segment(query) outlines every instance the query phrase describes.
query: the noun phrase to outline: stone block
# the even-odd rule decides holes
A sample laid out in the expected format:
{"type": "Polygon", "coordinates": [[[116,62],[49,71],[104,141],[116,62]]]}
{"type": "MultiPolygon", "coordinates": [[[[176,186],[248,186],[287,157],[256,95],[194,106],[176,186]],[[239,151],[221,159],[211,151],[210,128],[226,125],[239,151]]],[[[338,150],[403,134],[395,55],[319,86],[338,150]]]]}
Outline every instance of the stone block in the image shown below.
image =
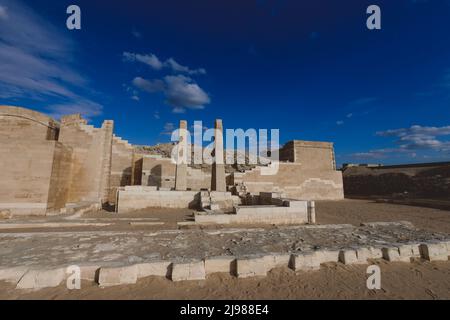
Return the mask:
{"type": "Polygon", "coordinates": [[[295,271],[301,270],[305,271],[316,270],[320,269],[321,259],[321,255],[316,252],[307,252],[299,254],[293,255],[291,262],[291,268],[295,271]]]}
{"type": "Polygon", "coordinates": [[[340,251],[338,250],[318,250],[320,251],[316,251],[316,253],[320,261],[320,263],[324,263],[337,262],[339,261],[339,255],[340,251]]]}
{"type": "Polygon", "coordinates": [[[436,242],[434,243],[430,243],[422,244],[420,245],[420,249],[421,257],[427,260],[432,261],[447,261],[449,255],[447,249],[447,244],[444,242],[436,242]]]}
{"type": "Polygon", "coordinates": [[[339,262],[340,262],[347,265],[352,264],[360,264],[361,262],[358,258],[356,250],[352,249],[344,249],[346,250],[341,250],[339,254],[339,262]]]}
{"type": "Polygon", "coordinates": [[[252,258],[247,258],[237,259],[236,266],[237,264],[236,273],[237,277],[242,278],[262,276],[267,276],[266,261],[264,257],[254,257],[252,258]]]}
{"type": "Polygon", "coordinates": [[[410,261],[410,257],[400,256],[400,252],[398,247],[384,247],[386,248],[382,248],[383,258],[388,261],[393,262],[408,262],[410,261]]]}
{"type": "Polygon", "coordinates": [[[153,261],[155,262],[150,262],[138,264],[136,265],[138,270],[138,278],[142,278],[151,276],[166,277],[169,275],[169,267],[173,264],[169,261],[153,261]]]}
{"type": "Polygon", "coordinates": [[[117,285],[132,284],[136,283],[138,278],[138,269],[136,265],[119,267],[107,268],[101,268],[99,272],[99,277],[98,282],[101,287],[115,286],[117,285]]]}
{"type": "Polygon", "coordinates": [[[9,268],[6,268],[0,269],[0,281],[4,281],[8,282],[15,283],[17,284],[18,282],[28,270],[28,268],[24,267],[13,267],[9,268]]]}
{"type": "Polygon", "coordinates": [[[289,266],[291,259],[291,255],[289,254],[271,254],[264,257],[266,265],[266,270],[269,271],[275,268],[284,267],[289,267],[289,266]]]}
{"type": "Polygon", "coordinates": [[[232,273],[233,263],[235,262],[236,258],[232,256],[220,256],[216,257],[211,257],[205,258],[204,262],[205,264],[205,269],[206,275],[208,275],[216,273],[232,273]]]}
{"type": "Polygon", "coordinates": [[[30,270],[26,272],[17,284],[16,289],[38,289],[52,287],[57,287],[63,282],[66,277],[65,270],[64,268],[57,268],[59,269],[39,270],[30,270]]]}
{"type": "Polygon", "coordinates": [[[199,262],[179,263],[174,263],[172,267],[171,280],[174,281],[182,281],[199,280],[203,280],[206,278],[205,265],[204,261],[197,261],[199,262]]]}
{"type": "Polygon", "coordinates": [[[84,265],[86,266],[81,265],[80,267],[81,277],[82,280],[95,281],[99,280],[98,279],[98,273],[101,267],[102,266],[94,265],[84,265]]]}
{"type": "Polygon", "coordinates": [[[411,258],[420,257],[420,251],[419,244],[403,244],[398,246],[399,251],[400,255],[400,258],[406,262],[410,262],[411,258]]]}

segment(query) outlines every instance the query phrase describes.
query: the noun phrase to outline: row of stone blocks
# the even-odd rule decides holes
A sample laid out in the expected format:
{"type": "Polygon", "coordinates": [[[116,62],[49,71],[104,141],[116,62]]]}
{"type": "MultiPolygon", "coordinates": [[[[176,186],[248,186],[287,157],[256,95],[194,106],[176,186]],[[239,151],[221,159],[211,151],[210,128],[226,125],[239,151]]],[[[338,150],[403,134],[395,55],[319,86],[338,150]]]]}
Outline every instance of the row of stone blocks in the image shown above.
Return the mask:
{"type": "MultiPolygon", "coordinates": [[[[242,278],[265,276],[270,270],[280,267],[288,267],[296,271],[300,270],[305,271],[318,270],[323,263],[339,262],[345,264],[367,264],[369,259],[383,259],[393,262],[410,262],[411,258],[422,258],[429,261],[447,261],[450,254],[450,241],[420,243],[415,243],[379,248],[374,247],[338,250],[320,250],[295,254],[270,254],[240,258],[228,256],[213,257],[198,261],[174,263],[167,261],[158,261],[118,267],[81,266],[81,279],[95,281],[102,287],[130,284],[136,283],[138,279],[153,276],[165,277],[174,281],[205,280],[207,275],[218,273],[227,273],[242,278]]],[[[39,289],[47,287],[55,287],[59,285],[67,278],[66,269],[61,268],[42,270],[26,270],[26,268],[18,267],[0,270],[0,280],[4,280],[17,283],[17,289],[39,289]]]]}

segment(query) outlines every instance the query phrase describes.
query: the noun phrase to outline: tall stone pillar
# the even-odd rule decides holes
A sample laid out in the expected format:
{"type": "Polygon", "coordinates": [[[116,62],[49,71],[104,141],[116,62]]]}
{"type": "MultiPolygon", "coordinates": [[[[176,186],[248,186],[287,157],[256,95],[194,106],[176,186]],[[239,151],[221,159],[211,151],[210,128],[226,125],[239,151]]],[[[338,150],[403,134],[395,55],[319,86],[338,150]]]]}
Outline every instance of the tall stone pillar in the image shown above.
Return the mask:
{"type": "Polygon", "coordinates": [[[114,122],[111,120],[105,120],[102,125],[101,131],[103,135],[102,138],[104,140],[99,143],[102,148],[101,162],[100,187],[100,193],[102,204],[109,202],[110,188],[110,184],[112,161],[112,150],[113,136],[114,122]]]}
{"type": "Polygon", "coordinates": [[[215,159],[212,168],[212,180],[211,187],[213,191],[226,192],[226,185],[225,172],[224,157],[223,134],[223,127],[222,120],[218,119],[215,122],[215,140],[214,149],[215,159]]]}
{"type": "Polygon", "coordinates": [[[177,149],[177,159],[174,159],[177,161],[176,170],[175,186],[175,190],[179,191],[183,191],[187,190],[187,168],[188,152],[187,129],[187,121],[181,119],[179,130],[179,142],[176,147],[177,149]]]}

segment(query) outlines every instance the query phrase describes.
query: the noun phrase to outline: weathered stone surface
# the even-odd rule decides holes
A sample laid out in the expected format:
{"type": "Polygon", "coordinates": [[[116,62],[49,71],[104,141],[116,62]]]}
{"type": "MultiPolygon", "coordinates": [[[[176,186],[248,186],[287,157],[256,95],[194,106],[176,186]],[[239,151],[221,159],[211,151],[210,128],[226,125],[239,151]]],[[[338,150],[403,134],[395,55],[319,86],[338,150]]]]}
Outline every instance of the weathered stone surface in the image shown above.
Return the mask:
{"type": "Polygon", "coordinates": [[[138,278],[142,278],[150,276],[154,276],[167,277],[169,274],[169,267],[173,264],[169,261],[156,261],[154,262],[150,262],[138,264],[136,265],[138,270],[138,278]]]}
{"type": "Polygon", "coordinates": [[[381,258],[382,254],[381,249],[370,248],[362,247],[363,248],[359,248],[356,250],[357,258],[357,262],[360,264],[366,264],[368,263],[367,259],[374,259],[381,258]]]}
{"type": "Polygon", "coordinates": [[[291,268],[295,271],[301,270],[306,271],[317,270],[320,268],[320,264],[322,263],[321,259],[321,255],[316,252],[307,252],[303,253],[294,255],[293,256],[291,264],[291,268]]]}
{"type": "Polygon", "coordinates": [[[263,257],[265,258],[266,268],[269,271],[275,268],[284,267],[289,267],[289,266],[291,259],[291,255],[289,254],[280,254],[274,253],[263,257]]]}
{"type": "Polygon", "coordinates": [[[50,287],[56,287],[60,285],[66,276],[64,268],[56,268],[58,269],[40,270],[30,270],[26,272],[17,284],[16,289],[38,289],[50,287]]]}
{"type": "Polygon", "coordinates": [[[409,261],[410,257],[400,256],[399,248],[397,247],[386,247],[382,249],[383,254],[383,258],[388,261],[393,262],[404,262],[409,261]]]}
{"type": "Polygon", "coordinates": [[[99,271],[101,267],[98,265],[80,265],[81,277],[82,280],[94,281],[98,280],[99,271]]]}
{"type": "Polygon", "coordinates": [[[262,276],[267,276],[267,269],[265,257],[259,257],[239,258],[238,257],[237,262],[236,274],[238,278],[242,278],[262,276]]]}
{"type": "Polygon", "coordinates": [[[360,264],[361,262],[358,258],[356,250],[352,249],[344,249],[346,250],[341,250],[339,256],[339,261],[345,264],[360,264]]]}
{"type": "Polygon", "coordinates": [[[28,270],[28,268],[24,267],[13,267],[9,268],[4,268],[0,269],[0,281],[5,281],[18,284],[18,282],[28,270]]]}
{"type": "Polygon", "coordinates": [[[447,261],[449,256],[447,248],[447,244],[444,242],[437,242],[433,243],[429,242],[430,243],[422,244],[420,246],[420,250],[422,258],[423,258],[430,261],[447,261]]]}
{"type": "Polygon", "coordinates": [[[323,250],[316,251],[316,255],[317,255],[320,261],[320,263],[326,263],[337,262],[339,261],[339,257],[340,251],[338,250],[325,250],[327,249],[323,250]]]}
{"type": "Polygon", "coordinates": [[[137,282],[138,276],[138,268],[135,264],[131,266],[118,267],[108,268],[101,268],[99,272],[99,277],[98,281],[100,286],[104,287],[120,285],[127,284],[133,284],[137,282]]]}
{"type": "Polygon", "coordinates": [[[401,259],[402,259],[406,262],[409,262],[411,258],[419,258],[420,256],[420,249],[419,244],[405,244],[401,245],[398,245],[398,247],[401,259]]]}
{"type": "Polygon", "coordinates": [[[206,275],[208,275],[216,273],[233,273],[233,264],[235,264],[236,258],[232,256],[219,256],[215,257],[211,257],[205,258],[204,262],[205,264],[205,269],[206,275]]]}
{"type": "Polygon", "coordinates": [[[197,261],[199,262],[179,263],[174,263],[172,267],[171,280],[174,281],[202,280],[206,279],[205,265],[204,261],[197,261]]]}

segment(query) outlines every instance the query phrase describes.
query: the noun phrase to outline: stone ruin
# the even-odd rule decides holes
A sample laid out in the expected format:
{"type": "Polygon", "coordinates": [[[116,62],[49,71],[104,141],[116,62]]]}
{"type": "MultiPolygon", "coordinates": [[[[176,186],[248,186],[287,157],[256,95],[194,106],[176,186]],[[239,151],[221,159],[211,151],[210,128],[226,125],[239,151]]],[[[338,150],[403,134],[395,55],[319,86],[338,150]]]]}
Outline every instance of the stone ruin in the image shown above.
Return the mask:
{"type": "MultiPolygon", "coordinates": [[[[59,122],[43,114],[21,107],[0,106],[0,159],[3,175],[0,184],[0,211],[13,215],[53,215],[69,213],[75,210],[108,208],[120,212],[151,207],[166,208],[194,208],[199,210],[195,220],[201,223],[235,223],[252,221],[257,218],[259,222],[278,222],[313,223],[313,201],[321,199],[343,199],[342,173],[336,170],[333,143],[300,141],[291,141],[281,148],[279,170],[275,175],[261,175],[262,165],[256,165],[247,170],[228,172],[223,164],[214,162],[212,166],[200,168],[186,163],[177,165],[170,158],[149,154],[114,134],[114,121],[106,120],[99,129],[89,124],[79,114],[63,116],[59,122]]],[[[215,157],[223,157],[223,126],[221,120],[216,120],[215,157]]],[[[187,141],[181,138],[177,147],[187,153],[187,141]]],[[[187,121],[180,121],[180,129],[188,129],[187,121]]]]}
{"type": "MultiPolygon", "coordinates": [[[[275,175],[264,175],[262,165],[230,170],[220,163],[200,167],[185,163],[177,165],[170,158],[148,154],[144,148],[134,146],[114,134],[114,121],[104,121],[100,128],[95,128],[79,115],[65,116],[58,122],[40,113],[19,107],[0,106],[0,163],[2,170],[0,185],[0,217],[14,215],[14,221],[1,224],[0,240],[1,248],[0,280],[12,283],[19,289],[37,289],[60,286],[67,278],[67,266],[79,265],[82,280],[93,281],[103,287],[136,283],[138,279],[151,276],[164,277],[173,281],[202,280],[213,273],[227,273],[240,278],[264,276],[274,268],[287,267],[295,271],[311,271],[329,263],[340,263],[346,265],[364,264],[381,259],[398,262],[409,262],[419,258],[431,261],[447,261],[450,254],[450,238],[445,234],[420,230],[406,222],[366,223],[358,227],[350,225],[316,225],[315,200],[343,200],[342,172],[336,170],[333,144],[322,142],[292,141],[281,147],[279,169],[275,175]],[[177,229],[132,229],[136,226],[160,225],[158,221],[121,217],[131,225],[128,229],[116,230],[114,212],[126,212],[146,208],[195,208],[194,221],[177,222],[177,229]],[[264,228],[180,228],[184,224],[246,224],[290,225],[264,228]],[[112,218],[81,217],[82,212],[98,210],[102,208],[111,211],[112,218]],[[28,220],[20,215],[62,215],[49,219],[28,220]],[[46,228],[51,231],[16,233],[24,228],[33,229],[46,228]],[[55,230],[65,228],[63,233],[55,230]]],[[[224,153],[221,121],[216,119],[215,156],[222,157],[224,153]]],[[[187,152],[186,139],[182,139],[176,149],[184,157],[187,152]]],[[[187,121],[180,121],[180,128],[188,128],[187,121]]]]}

